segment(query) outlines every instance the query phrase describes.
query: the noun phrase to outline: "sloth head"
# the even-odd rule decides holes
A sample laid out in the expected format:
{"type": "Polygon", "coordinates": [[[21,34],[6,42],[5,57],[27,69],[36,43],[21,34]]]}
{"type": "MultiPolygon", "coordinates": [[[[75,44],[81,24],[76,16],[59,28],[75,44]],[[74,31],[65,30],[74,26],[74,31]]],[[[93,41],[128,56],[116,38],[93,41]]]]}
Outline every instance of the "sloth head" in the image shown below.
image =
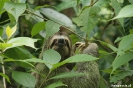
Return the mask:
{"type": "Polygon", "coordinates": [[[78,49],[80,53],[92,55],[92,56],[97,57],[99,56],[98,51],[98,45],[95,43],[88,43],[87,48],[84,42],[76,42],[75,45],[75,50],[78,49]]]}
{"type": "Polygon", "coordinates": [[[49,44],[49,48],[56,50],[60,55],[61,55],[62,59],[63,60],[71,56],[71,52],[72,46],[71,41],[69,37],[66,33],[62,32],[58,32],[54,34],[50,39],[49,44]]]}

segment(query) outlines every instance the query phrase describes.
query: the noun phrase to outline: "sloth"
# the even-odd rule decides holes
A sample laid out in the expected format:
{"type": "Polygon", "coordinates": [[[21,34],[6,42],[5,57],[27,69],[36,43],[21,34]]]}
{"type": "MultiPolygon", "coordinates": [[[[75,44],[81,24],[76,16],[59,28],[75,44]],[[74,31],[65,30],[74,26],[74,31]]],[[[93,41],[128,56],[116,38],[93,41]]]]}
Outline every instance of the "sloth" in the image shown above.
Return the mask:
{"type": "MultiPolygon", "coordinates": [[[[71,56],[72,56],[72,45],[71,40],[68,35],[69,34],[67,34],[63,32],[58,32],[53,35],[54,36],[49,37],[47,41],[46,40],[43,46],[42,51],[39,57],[41,60],[43,56],[43,52],[44,52],[49,49],[53,49],[58,52],[61,56],[61,61],[65,60],[66,59],[71,56]]],[[[73,68],[74,64],[67,64],[64,66],[62,66],[58,68],[54,71],[53,71],[49,77],[51,77],[57,74],[64,72],[68,72],[73,68]]],[[[46,64],[38,63],[37,64],[35,68],[36,71],[42,74],[43,74],[47,75],[49,71],[49,69],[44,65],[46,64]]],[[[36,88],[38,88],[40,86],[44,79],[41,78],[46,78],[41,75],[34,72],[32,74],[34,75],[37,81],[36,84],[36,88]]],[[[42,85],[42,87],[46,86],[54,81],[49,81],[51,82],[48,82],[42,85]]]]}
{"type": "MultiPolygon", "coordinates": [[[[77,77],[73,78],[69,85],[70,87],[68,88],[99,88],[100,80],[100,75],[98,65],[96,61],[91,61],[87,62],[80,62],[76,64],[76,72],[81,72],[86,74],[80,77],[77,77]]],[[[85,44],[86,43],[80,42],[79,42],[75,43],[76,50],[77,48],[79,51],[79,53],[83,54],[87,54],[91,55],[95,57],[98,57],[99,56],[98,51],[98,45],[95,43],[88,43],[87,47],[85,44]]]]}
{"type": "MultiPolygon", "coordinates": [[[[98,66],[96,62],[95,61],[92,61],[88,62],[83,62],[71,64],[66,64],[54,70],[49,76],[50,77],[52,77],[56,75],[61,73],[68,72],[72,71],[72,69],[76,64],[76,68],[78,68],[74,71],[79,72],[85,73],[86,74],[80,77],[78,77],[63,79],[59,79],[46,81],[43,85],[42,83],[44,82],[45,77],[40,75],[36,73],[33,73],[37,81],[36,86],[36,88],[40,87],[41,84],[41,88],[45,88],[46,86],[50,84],[61,80],[63,83],[67,85],[67,87],[66,86],[60,87],[59,88],[99,88],[100,75],[99,72],[98,66]]],[[[96,43],[88,43],[87,47],[86,48],[85,43],[81,42],[78,42],[72,46],[72,44],[71,40],[67,34],[63,32],[57,32],[46,41],[43,48],[42,47],[42,52],[39,57],[41,59],[42,59],[42,55],[45,50],[49,49],[53,49],[58,52],[61,56],[61,61],[62,61],[74,55],[75,50],[80,50],[80,53],[87,54],[97,57],[98,57],[98,47],[96,43]]],[[[48,74],[49,70],[45,65],[45,64],[38,63],[36,66],[35,70],[36,70],[40,73],[46,75],[48,74]]]]}
{"type": "Polygon", "coordinates": [[[50,36],[48,49],[53,49],[57,51],[61,56],[61,61],[62,61],[71,56],[72,54],[71,53],[72,49],[72,45],[71,40],[67,34],[63,32],[59,32],[55,33],[51,38],[50,36]]]}
{"type": "Polygon", "coordinates": [[[61,56],[61,61],[62,61],[71,56],[72,56],[73,53],[72,48],[72,44],[71,40],[68,35],[69,34],[67,34],[64,32],[58,32],[53,35],[54,36],[49,37],[47,41],[46,40],[43,46],[42,51],[39,57],[41,60],[42,58],[42,56],[43,52],[49,49],[52,49],[58,52],[61,56]]]}
{"type": "Polygon", "coordinates": [[[99,56],[98,51],[98,45],[95,43],[88,43],[87,47],[84,42],[76,42],[74,46],[75,46],[75,49],[79,49],[79,51],[80,53],[92,55],[92,56],[97,57],[99,56]]]}

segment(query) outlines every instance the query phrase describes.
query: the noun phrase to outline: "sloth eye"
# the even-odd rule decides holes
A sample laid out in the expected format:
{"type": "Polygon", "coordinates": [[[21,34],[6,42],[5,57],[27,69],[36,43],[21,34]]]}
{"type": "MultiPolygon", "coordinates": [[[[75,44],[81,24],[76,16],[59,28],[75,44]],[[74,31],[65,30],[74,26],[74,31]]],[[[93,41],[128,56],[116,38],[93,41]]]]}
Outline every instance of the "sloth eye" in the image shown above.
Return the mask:
{"type": "Polygon", "coordinates": [[[51,48],[54,46],[57,41],[57,39],[54,39],[50,47],[51,48]]]}
{"type": "Polygon", "coordinates": [[[70,50],[69,42],[66,38],[65,41],[66,45],[70,50]]]}

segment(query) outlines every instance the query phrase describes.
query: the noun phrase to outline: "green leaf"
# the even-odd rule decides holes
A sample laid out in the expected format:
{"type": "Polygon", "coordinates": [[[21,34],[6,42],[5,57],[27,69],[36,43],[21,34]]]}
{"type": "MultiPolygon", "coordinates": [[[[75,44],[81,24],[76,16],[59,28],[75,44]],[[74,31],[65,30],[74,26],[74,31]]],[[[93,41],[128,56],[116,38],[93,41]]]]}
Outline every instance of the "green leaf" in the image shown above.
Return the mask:
{"type": "Polygon", "coordinates": [[[100,0],[96,3],[94,4],[97,6],[102,7],[107,4],[110,3],[110,0],[100,0]]]}
{"type": "Polygon", "coordinates": [[[68,64],[69,63],[82,62],[91,61],[99,59],[100,58],[97,58],[87,54],[76,54],[78,55],[73,55],[75,56],[70,57],[63,62],[67,62],[68,60],[68,64]]]}
{"type": "Polygon", "coordinates": [[[105,84],[105,80],[101,75],[100,77],[100,83],[99,87],[102,88],[106,88],[107,86],[106,82],[105,84]]]}
{"type": "Polygon", "coordinates": [[[30,62],[41,63],[45,63],[45,61],[40,59],[34,58],[30,58],[32,59],[27,59],[22,61],[30,62]]]}
{"type": "Polygon", "coordinates": [[[6,34],[8,38],[9,39],[12,33],[12,31],[10,27],[8,25],[6,28],[6,34]]]}
{"type": "Polygon", "coordinates": [[[56,9],[59,11],[72,7],[73,7],[77,5],[77,0],[66,0],[68,1],[63,1],[61,4],[57,5],[56,9]]]}
{"type": "Polygon", "coordinates": [[[80,0],[76,0],[77,2],[77,6],[79,4],[80,0]]]}
{"type": "Polygon", "coordinates": [[[129,2],[133,4],[133,0],[129,0],[129,2]]]}
{"type": "Polygon", "coordinates": [[[110,53],[104,50],[98,50],[98,52],[100,56],[99,58],[102,58],[110,54],[110,53]]]}
{"type": "Polygon", "coordinates": [[[50,69],[52,68],[52,65],[58,63],[61,59],[61,57],[59,53],[58,52],[51,49],[47,50],[43,53],[43,59],[45,62],[46,66],[50,69]]]}
{"type": "Polygon", "coordinates": [[[8,0],[0,0],[0,9],[1,11],[3,7],[5,2],[10,1],[8,0]]]}
{"type": "Polygon", "coordinates": [[[53,83],[46,87],[47,88],[56,88],[62,86],[68,86],[64,84],[60,81],[53,83]]]}
{"type": "Polygon", "coordinates": [[[19,0],[19,3],[25,3],[27,1],[25,0],[19,0]]]}
{"type": "MultiPolygon", "coordinates": [[[[80,0],[79,5],[80,3],[80,1],[83,6],[81,7],[89,6],[91,2],[91,0],[80,0]]],[[[95,2],[96,0],[93,1],[95,2]]],[[[102,0],[100,0],[100,1],[101,1],[102,0]]]]}
{"type": "MultiPolygon", "coordinates": [[[[111,0],[112,5],[114,9],[116,15],[118,15],[118,14],[121,9],[121,7],[117,0],[111,0]]],[[[118,19],[121,25],[124,26],[123,23],[124,23],[123,19],[118,19]]]]}
{"type": "MultiPolygon", "coordinates": [[[[73,30],[71,31],[75,30],[75,26],[72,22],[70,18],[63,14],[58,12],[58,11],[48,8],[42,8],[41,7],[40,12],[51,20],[62,25],[67,27],[71,30],[73,30]]],[[[51,24],[51,26],[52,26],[52,25],[51,24]]]]}
{"type": "Polygon", "coordinates": [[[17,82],[26,87],[30,87],[34,88],[36,83],[36,80],[33,75],[29,74],[30,73],[23,72],[13,71],[12,74],[12,78],[17,82]]]}
{"type": "Polygon", "coordinates": [[[131,29],[129,30],[130,34],[133,34],[133,29],[131,29]]]}
{"type": "Polygon", "coordinates": [[[55,76],[49,79],[57,79],[66,78],[79,77],[84,75],[84,73],[72,72],[64,72],[66,73],[62,73],[55,76]]]}
{"type": "Polygon", "coordinates": [[[35,24],[32,29],[31,33],[32,37],[38,33],[45,28],[45,26],[46,22],[40,22],[36,24],[35,24]]]}
{"type": "Polygon", "coordinates": [[[133,52],[128,52],[118,57],[116,57],[112,64],[113,70],[114,71],[119,67],[123,65],[129,61],[133,59],[133,52]]]}
{"type": "Polygon", "coordinates": [[[9,83],[11,83],[9,77],[6,75],[2,73],[0,73],[0,75],[6,79],[9,83]]]}
{"type": "Polygon", "coordinates": [[[9,62],[14,62],[15,61],[16,64],[22,67],[27,68],[34,67],[32,64],[27,61],[24,61],[25,59],[34,58],[34,57],[28,50],[23,47],[14,47],[16,48],[11,48],[5,51],[4,54],[6,56],[9,58],[12,58],[14,60],[12,61],[9,62]]]}
{"type": "Polygon", "coordinates": [[[3,9],[1,11],[0,9],[0,14],[2,14],[6,11],[3,9]]]}
{"type": "Polygon", "coordinates": [[[114,46],[108,43],[98,40],[98,43],[99,41],[102,45],[107,47],[113,50],[115,52],[119,50],[114,46]]]}
{"type": "Polygon", "coordinates": [[[35,58],[31,58],[29,59],[21,60],[9,59],[5,59],[2,61],[7,62],[13,62],[11,61],[16,62],[23,62],[28,64],[34,67],[32,64],[28,63],[28,62],[41,63],[45,63],[45,61],[40,59],[35,58]]]}
{"type": "Polygon", "coordinates": [[[121,71],[123,72],[118,73],[110,78],[110,82],[117,83],[119,80],[123,79],[128,76],[132,76],[133,74],[133,70],[124,70],[126,71],[121,71]]]}
{"type": "Polygon", "coordinates": [[[64,61],[54,64],[53,65],[51,69],[50,70],[52,71],[61,66],[69,62],[70,61],[64,61]]]}
{"type": "Polygon", "coordinates": [[[119,44],[117,56],[119,56],[123,54],[125,54],[123,53],[131,49],[132,47],[133,49],[133,41],[132,37],[133,39],[133,34],[129,34],[131,35],[124,36],[119,44]]]}
{"type": "Polygon", "coordinates": [[[124,28],[123,32],[126,32],[122,34],[130,34],[131,29],[133,32],[133,24],[132,26],[133,22],[133,17],[127,17],[129,18],[125,18],[124,21],[124,28]]]}
{"type": "Polygon", "coordinates": [[[128,17],[132,17],[133,16],[132,7],[133,9],[133,4],[129,5],[128,5],[122,8],[117,16],[112,19],[112,20],[120,18],[128,17]]]}
{"type": "Polygon", "coordinates": [[[12,14],[8,13],[9,18],[10,22],[10,25],[15,25],[17,23],[15,18],[12,14]]]}
{"type": "Polygon", "coordinates": [[[11,14],[15,17],[16,21],[18,21],[18,17],[24,12],[26,8],[26,4],[20,3],[6,2],[4,5],[5,10],[11,14]]]}
{"type": "Polygon", "coordinates": [[[5,51],[4,54],[5,55],[8,57],[19,60],[22,60],[30,58],[34,58],[34,57],[26,48],[22,47],[14,47],[16,48],[11,48],[5,51]]]}
{"type": "Polygon", "coordinates": [[[116,43],[121,41],[123,37],[119,37],[113,42],[116,43]]]}
{"type": "Polygon", "coordinates": [[[49,21],[46,22],[46,38],[47,38],[60,30],[60,25],[54,22],[49,20],[49,21]]]}
{"type": "Polygon", "coordinates": [[[17,28],[17,23],[15,26],[11,28],[8,26],[6,28],[6,34],[8,38],[9,39],[15,32],[17,28]]]}
{"type": "Polygon", "coordinates": [[[2,43],[0,43],[0,49],[5,49],[12,46],[12,44],[2,43]]]}
{"type": "Polygon", "coordinates": [[[97,13],[98,14],[100,10],[100,8],[95,6],[93,7],[86,7],[79,16],[79,18],[78,16],[75,20],[74,18],[74,21],[77,25],[81,27],[80,29],[89,35],[90,35],[93,29],[98,21],[97,13]]]}
{"type": "Polygon", "coordinates": [[[17,24],[11,28],[12,34],[11,32],[11,36],[16,32],[17,28],[17,24]]]}
{"type": "Polygon", "coordinates": [[[3,27],[0,27],[0,36],[2,36],[3,32],[4,28],[3,30],[3,27]]]}
{"type": "Polygon", "coordinates": [[[11,39],[6,43],[12,44],[12,46],[7,48],[7,49],[11,48],[25,45],[26,46],[36,49],[34,45],[34,41],[35,43],[37,40],[38,39],[33,39],[28,37],[19,37],[11,39]]]}
{"type": "Polygon", "coordinates": [[[27,62],[24,60],[17,60],[9,58],[10,59],[6,59],[2,61],[5,62],[15,62],[16,63],[20,66],[23,67],[27,68],[34,67],[34,65],[33,65],[27,61],[27,62]],[[18,63],[16,62],[22,62],[22,63],[18,63]],[[21,65],[23,64],[23,66],[21,65]]]}
{"type": "MultiPolygon", "coordinates": [[[[111,74],[112,70],[114,69],[104,69],[106,70],[101,70],[101,71],[106,73],[111,74]]],[[[115,70],[112,74],[117,74],[118,73],[122,71],[120,70],[115,70]]]]}
{"type": "Polygon", "coordinates": [[[38,6],[34,9],[37,10],[41,8],[51,7],[52,6],[45,4],[47,5],[39,6],[38,6]]]}
{"type": "Polygon", "coordinates": [[[44,22],[43,15],[38,11],[40,10],[35,10],[33,15],[32,13],[30,17],[36,21],[37,22],[44,22]],[[37,15],[34,15],[35,14],[37,15]]]}

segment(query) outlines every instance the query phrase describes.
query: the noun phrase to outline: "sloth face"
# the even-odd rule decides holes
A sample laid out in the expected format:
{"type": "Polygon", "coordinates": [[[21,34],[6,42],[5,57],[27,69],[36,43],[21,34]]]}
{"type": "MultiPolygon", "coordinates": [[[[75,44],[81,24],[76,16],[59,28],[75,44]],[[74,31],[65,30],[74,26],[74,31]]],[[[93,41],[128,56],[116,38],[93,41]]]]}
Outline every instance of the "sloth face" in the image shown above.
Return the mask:
{"type": "Polygon", "coordinates": [[[51,37],[49,45],[50,44],[49,48],[56,50],[60,55],[61,55],[62,59],[63,60],[69,57],[70,55],[71,50],[72,46],[71,41],[69,37],[66,33],[60,32],[59,32],[55,34],[51,37]]]}

